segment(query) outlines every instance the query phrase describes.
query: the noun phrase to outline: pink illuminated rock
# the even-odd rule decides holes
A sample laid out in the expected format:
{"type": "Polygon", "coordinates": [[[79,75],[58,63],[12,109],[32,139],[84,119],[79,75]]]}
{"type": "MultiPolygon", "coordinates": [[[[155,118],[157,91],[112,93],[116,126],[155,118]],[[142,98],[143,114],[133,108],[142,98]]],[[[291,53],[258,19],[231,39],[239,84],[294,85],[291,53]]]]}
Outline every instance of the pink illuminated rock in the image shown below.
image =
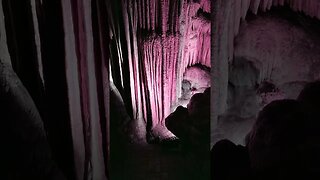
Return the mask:
{"type": "Polygon", "coordinates": [[[190,82],[190,89],[192,90],[193,94],[198,93],[203,93],[205,89],[211,86],[211,84],[210,69],[203,66],[194,66],[187,68],[187,69],[184,74],[184,80],[190,82]]]}
{"type": "Polygon", "coordinates": [[[124,11],[123,11],[125,22],[129,59],[131,94],[134,118],[138,121],[142,121],[147,122],[147,119],[152,119],[152,129],[159,124],[165,125],[163,121],[170,113],[172,106],[176,104],[181,94],[183,75],[187,67],[196,64],[202,64],[210,67],[210,1],[206,0],[186,2],[180,3],[174,0],[166,0],[162,1],[158,0],[136,1],[123,0],[124,11]]]}

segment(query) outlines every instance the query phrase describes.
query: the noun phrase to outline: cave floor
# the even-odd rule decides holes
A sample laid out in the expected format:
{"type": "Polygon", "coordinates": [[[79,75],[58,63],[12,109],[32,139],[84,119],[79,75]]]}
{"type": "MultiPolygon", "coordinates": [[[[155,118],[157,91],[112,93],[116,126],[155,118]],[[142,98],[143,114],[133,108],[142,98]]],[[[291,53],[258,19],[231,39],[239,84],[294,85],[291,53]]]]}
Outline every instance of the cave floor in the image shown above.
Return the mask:
{"type": "Polygon", "coordinates": [[[187,153],[183,153],[182,148],[178,146],[174,147],[170,147],[157,144],[130,144],[126,149],[123,159],[124,159],[122,163],[118,163],[117,172],[112,171],[113,174],[111,179],[132,180],[183,180],[200,179],[195,174],[197,167],[193,167],[195,163],[193,158],[189,155],[187,153]]]}

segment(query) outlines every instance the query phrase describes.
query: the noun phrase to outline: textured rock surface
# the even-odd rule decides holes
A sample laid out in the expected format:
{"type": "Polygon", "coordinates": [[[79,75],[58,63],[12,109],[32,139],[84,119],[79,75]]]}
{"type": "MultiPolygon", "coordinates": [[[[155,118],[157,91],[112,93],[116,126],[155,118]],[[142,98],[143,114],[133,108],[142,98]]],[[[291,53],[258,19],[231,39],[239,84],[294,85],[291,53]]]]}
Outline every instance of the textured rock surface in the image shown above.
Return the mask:
{"type": "Polygon", "coordinates": [[[4,14],[7,2],[0,1],[0,109],[1,121],[0,138],[2,145],[0,152],[0,156],[1,162],[6,165],[1,169],[0,178],[5,179],[50,179],[52,180],[65,179],[65,176],[57,166],[56,162],[53,157],[51,149],[48,141],[46,132],[43,121],[37,108],[35,103],[27,89],[19,78],[19,77],[12,67],[12,59],[9,53],[7,30],[5,20],[8,14],[4,14]]]}
{"type": "MultiPolygon", "coordinates": [[[[227,92],[229,92],[228,87],[229,76],[227,72],[229,71],[229,65],[234,59],[235,37],[239,33],[240,27],[245,25],[248,18],[247,14],[253,13],[259,16],[275,7],[288,7],[295,12],[306,15],[312,18],[319,19],[319,12],[317,8],[319,5],[319,1],[305,0],[249,0],[243,0],[239,1],[229,0],[216,0],[213,7],[214,11],[212,27],[213,31],[212,42],[213,50],[213,66],[212,71],[213,77],[212,81],[216,84],[212,90],[212,97],[213,103],[212,107],[211,140],[212,138],[211,146],[217,138],[219,130],[216,125],[219,116],[226,112],[228,108],[227,102],[229,96],[227,92]]],[[[264,99],[279,99],[282,95],[282,93],[275,93],[266,95],[264,99]]],[[[293,88],[301,89],[301,84],[292,83],[286,85],[288,89],[293,88]]],[[[267,35],[270,31],[261,31],[260,33],[267,35]]],[[[271,48],[273,44],[267,48],[271,48]]],[[[299,49],[295,53],[299,53],[299,49]]],[[[269,43],[272,41],[269,38],[269,43]]],[[[290,94],[293,96],[297,94],[290,94]]],[[[286,30],[281,32],[287,32],[286,30]]],[[[297,34],[298,37],[301,36],[297,34]]]]}
{"type": "Polygon", "coordinates": [[[39,179],[46,179],[55,178],[60,179],[64,177],[55,177],[56,173],[50,169],[53,163],[50,156],[50,150],[57,166],[67,179],[106,179],[106,164],[109,152],[108,147],[108,90],[108,51],[106,44],[106,19],[105,1],[98,0],[54,1],[39,0],[25,1],[16,1],[0,0],[0,58],[1,66],[4,61],[10,73],[10,78],[5,74],[0,73],[0,78],[9,82],[9,86],[5,88],[10,92],[15,89],[12,94],[6,93],[1,101],[1,107],[8,108],[7,112],[17,113],[11,117],[4,115],[4,120],[8,121],[7,138],[8,146],[16,147],[14,151],[10,151],[11,147],[5,150],[15,155],[16,160],[6,158],[9,173],[13,171],[17,174],[5,179],[35,179],[39,176],[46,175],[46,177],[39,177],[39,179]]]}
{"type": "Polygon", "coordinates": [[[210,69],[204,66],[200,66],[202,65],[198,66],[192,66],[187,68],[185,74],[184,72],[183,80],[188,81],[190,84],[190,91],[192,91],[192,95],[196,93],[202,93],[204,92],[206,88],[210,87],[211,83],[210,78],[210,69]]]}
{"type": "Polygon", "coordinates": [[[53,159],[43,122],[37,109],[34,102],[18,77],[13,71],[12,67],[4,64],[1,57],[0,59],[0,111],[2,123],[0,131],[0,139],[3,144],[3,146],[0,151],[2,163],[6,164],[4,169],[1,170],[1,179],[21,179],[25,178],[32,179],[53,179],[51,180],[65,179],[64,175],[61,172],[53,159]]]}
{"type": "Polygon", "coordinates": [[[197,93],[202,93],[206,90],[205,89],[211,86],[210,68],[207,67],[202,65],[196,64],[198,65],[191,66],[187,68],[183,76],[183,78],[181,86],[181,94],[176,103],[171,105],[171,109],[172,113],[178,106],[188,107],[187,106],[192,96],[197,93]]]}
{"type": "MultiPolygon", "coordinates": [[[[199,63],[210,67],[210,22],[209,18],[210,8],[210,1],[206,0],[196,1],[179,1],[168,0],[162,1],[157,0],[137,1],[128,1],[124,0],[122,3],[123,9],[123,14],[125,26],[126,44],[129,56],[127,61],[125,58],[119,65],[128,61],[130,76],[130,93],[134,119],[141,121],[147,122],[149,128],[153,128],[159,124],[164,124],[163,119],[170,114],[172,105],[176,104],[181,94],[181,87],[184,73],[187,67],[199,63]]],[[[122,74],[125,74],[124,66],[120,66],[122,74]]],[[[120,89],[125,89],[122,79],[122,87],[117,87],[120,89]]]]}
{"type": "Polygon", "coordinates": [[[305,84],[318,79],[319,70],[318,66],[319,52],[320,49],[318,29],[319,29],[318,20],[311,19],[306,16],[299,15],[287,8],[281,9],[274,8],[265,13],[261,12],[256,16],[251,14],[246,16],[246,20],[243,20],[234,39],[234,45],[232,50],[233,56],[228,65],[228,74],[222,75],[228,78],[227,88],[228,90],[222,93],[220,98],[225,97],[225,107],[218,119],[218,129],[213,139],[217,140],[224,137],[229,139],[236,143],[244,144],[244,138],[251,126],[259,110],[272,101],[280,99],[291,98],[295,99],[305,84]]]}

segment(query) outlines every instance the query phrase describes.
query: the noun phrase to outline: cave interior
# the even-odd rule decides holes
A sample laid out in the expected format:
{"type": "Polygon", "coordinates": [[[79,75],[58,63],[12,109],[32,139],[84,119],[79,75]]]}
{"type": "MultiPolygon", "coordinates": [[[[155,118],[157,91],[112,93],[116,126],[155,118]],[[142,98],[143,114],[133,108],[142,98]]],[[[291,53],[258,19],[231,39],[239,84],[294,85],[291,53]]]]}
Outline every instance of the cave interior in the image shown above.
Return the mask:
{"type": "Polygon", "coordinates": [[[2,179],[153,179],[193,179],[197,177],[209,178],[210,130],[209,126],[211,71],[211,0],[148,0],[142,1],[120,0],[80,0],[68,1],[32,0],[28,1],[10,0],[0,0],[0,96],[1,118],[5,124],[1,128],[1,139],[7,146],[1,150],[1,158],[8,166],[1,172],[2,179]]]}
{"type": "Polygon", "coordinates": [[[277,168],[284,172],[302,167],[310,175],[319,175],[320,167],[316,165],[320,160],[319,131],[318,115],[317,92],[311,88],[317,88],[318,84],[309,84],[320,79],[320,1],[316,0],[118,0],[62,0],[58,1],[42,0],[0,0],[0,111],[2,121],[0,139],[5,145],[0,151],[1,160],[7,166],[0,170],[0,179],[86,179],[169,179],[210,179],[210,171],[223,176],[225,172],[230,176],[234,174],[245,176],[255,171],[267,176],[264,170],[279,162],[277,153],[288,154],[282,158],[290,159],[299,151],[302,161],[297,160],[285,170],[280,169],[289,164],[285,159],[277,168]],[[268,152],[262,151],[261,146],[268,150],[268,145],[273,143],[293,151],[274,148],[268,152]],[[211,146],[215,151],[211,153],[222,153],[220,160],[209,154],[211,146]],[[271,124],[265,122],[267,118],[279,120],[271,124]],[[232,158],[239,160],[240,164],[234,163],[232,158]],[[219,151],[221,146],[229,151],[219,151]]]}

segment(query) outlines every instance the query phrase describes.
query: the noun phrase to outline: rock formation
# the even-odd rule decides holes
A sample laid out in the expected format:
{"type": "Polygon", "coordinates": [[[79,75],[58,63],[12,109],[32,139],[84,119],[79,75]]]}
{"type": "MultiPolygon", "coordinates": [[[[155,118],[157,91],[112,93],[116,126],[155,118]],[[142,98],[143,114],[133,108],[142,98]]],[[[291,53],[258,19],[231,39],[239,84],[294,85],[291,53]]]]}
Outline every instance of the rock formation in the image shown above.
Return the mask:
{"type": "Polygon", "coordinates": [[[318,80],[319,68],[318,69],[319,50],[320,46],[317,39],[319,39],[319,13],[313,8],[319,6],[319,1],[301,1],[253,0],[231,1],[215,1],[213,25],[213,64],[212,68],[214,84],[212,98],[212,112],[211,135],[212,145],[220,139],[228,138],[237,144],[244,144],[244,137],[250,129],[258,112],[267,104],[274,100],[289,98],[296,98],[303,87],[308,82],[318,80]]]}

